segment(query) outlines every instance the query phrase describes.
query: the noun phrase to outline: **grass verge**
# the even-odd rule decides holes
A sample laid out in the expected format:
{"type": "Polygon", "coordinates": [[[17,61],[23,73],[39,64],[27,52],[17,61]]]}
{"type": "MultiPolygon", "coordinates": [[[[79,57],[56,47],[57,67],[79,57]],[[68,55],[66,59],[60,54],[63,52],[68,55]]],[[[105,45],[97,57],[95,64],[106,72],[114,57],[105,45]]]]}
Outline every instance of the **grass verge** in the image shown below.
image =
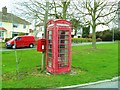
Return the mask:
{"type": "Polygon", "coordinates": [[[0,48],[4,48],[5,46],[5,42],[0,42],[0,48]]]}
{"type": "Polygon", "coordinates": [[[97,45],[97,49],[95,50],[91,48],[91,45],[79,46],[73,46],[72,49],[72,69],[71,73],[65,74],[53,75],[49,75],[45,73],[41,73],[40,67],[41,65],[41,53],[40,53],[35,50],[19,50],[17,51],[17,55],[19,62],[19,79],[20,80],[16,79],[16,67],[15,52],[13,51],[2,52],[2,87],[5,88],[53,88],[57,87],[73,85],[86,83],[91,82],[93,82],[106,79],[110,79],[113,77],[118,76],[118,43],[113,43],[109,44],[99,44],[97,45]]]}

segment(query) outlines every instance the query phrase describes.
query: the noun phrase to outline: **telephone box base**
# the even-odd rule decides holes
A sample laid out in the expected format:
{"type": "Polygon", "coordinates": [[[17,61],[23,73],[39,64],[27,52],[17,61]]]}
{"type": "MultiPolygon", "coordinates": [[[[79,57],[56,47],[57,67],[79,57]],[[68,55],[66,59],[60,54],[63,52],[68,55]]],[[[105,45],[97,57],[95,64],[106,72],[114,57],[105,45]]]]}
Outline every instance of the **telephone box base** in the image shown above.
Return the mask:
{"type": "Polygon", "coordinates": [[[50,68],[47,68],[47,72],[51,73],[52,74],[60,74],[72,72],[71,71],[70,67],[69,69],[65,68],[62,68],[58,70],[54,70],[50,68]]]}

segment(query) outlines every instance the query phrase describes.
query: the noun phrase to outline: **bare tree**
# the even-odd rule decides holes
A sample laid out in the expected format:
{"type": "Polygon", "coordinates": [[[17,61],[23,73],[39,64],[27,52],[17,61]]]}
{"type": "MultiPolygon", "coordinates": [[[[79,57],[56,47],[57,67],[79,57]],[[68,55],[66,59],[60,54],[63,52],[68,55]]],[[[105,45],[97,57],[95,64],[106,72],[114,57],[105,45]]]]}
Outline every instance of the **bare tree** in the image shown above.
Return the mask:
{"type": "MultiPolygon", "coordinates": [[[[47,1],[41,0],[30,0],[28,1],[20,2],[18,3],[17,1],[17,7],[18,5],[17,10],[21,11],[20,12],[20,15],[22,15],[30,20],[31,18],[31,20],[35,20],[35,22],[39,22],[40,21],[44,22],[44,38],[46,38],[46,28],[48,19],[52,16],[54,17],[52,18],[59,18],[66,19],[67,17],[67,10],[69,6],[70,2],[70,0],[61,0],[59,3],[54,0],[52,1],[45,0],[47,1]]],[[[45,70],[45,66],[46,64],[45,60],[46,56],[44,51],[43,56],[43,58],[41,68],[43,72],[45,70]]]]}
{"type": "Polygon", "coordinates": [[[16,4],[15,7],[17,10],[15,11],[19,11],[17,13],[23,17],[24,17],[29,20],[33,20],[37,18],[38,19],[42,21],[44,21],[45,9],[46,5],[45,1],[39,3],[39,1],[33,0],[28,0],[30,1],[26,1],[20,2],[21,1],[14,3],[16,4]]]}
{"type": "Polygon", "coordinates": [[[18,15],[25,17],[27,19],[32,20],[37,19],[37,21],[40,20],[44,22],[45,10],[46,6],[46,2],[49,2],[49,6],[48,17],[49,19],[52,15],[52,18],[56,18],[67,19],[69,11],[68,13],[68,11],[69,5],[70,7],[70,1],[72,0],[58,0],[60,1],[56,0],[58,1],[54,0],[48,0],[50,1],[46,0],[31,0],[27,1],[21,2],[16,2],[16,5],[15,5],[18,12],[16,12],[20,14],[18,15]]]}
{"type": "Polygon", "coordinates": [[[118,14],[117,20],[119,29],[120,31],[120,0],[118,3],[118,9],[117,16],[118,14]]]}
{"type": "Polygon", "coordinates": [[[113,2],[109,2],[109,0],[79,0],[76,2],[74,2],[75,8],[77,13],[76,13],[78,18],[79,17],[80,17],[84,24],[89,24],[92,28],[92,46],[95,50],[96,46],[96,27],[99,25],[108,25],[108,23],[109,23],[115,18],[115,14],[116,10],[114,6],[117,5],[113,2]]]}
{"type": "MultiPolygon", "coordinates": [[[[35,26],[36,28],[36,23],[41,21],[44,22],[44,38],[46,38],[46,28],[47,24],[46,26],[48,20],[48,16],[49,6],[49,2],[45,1],[40,2],[35,0],[31,0],[27,2],[26,1],[24,2],[17,3],[17,5],[16,9],[18,9],[20,13],[20,15],[22,15],[26,18],[30,20],[35,20],[35,26]]],[[[44,51],[42,55],[43,58],[42,59],[41,70],[44,71],[45,69],[46,61],[45,63],[46,59],[45,61],[46,56],[44,51]]],[[[39,32],[35,30],[37,29],[33,30],[37,33],[39,32]]]]}
{"type": "Polygon", "coordinates": [[[68,13],[69,15],[68,9],[70,5],[70,1],[72,0],[61,0],[59,1],[53,0],[51,4],[51,8],[52,7],[51,9],[52,13],[49,13],[50,17],[51,15],[58,19],[60,18],[63,19],[67,19],[68,17],[68,13]]]}

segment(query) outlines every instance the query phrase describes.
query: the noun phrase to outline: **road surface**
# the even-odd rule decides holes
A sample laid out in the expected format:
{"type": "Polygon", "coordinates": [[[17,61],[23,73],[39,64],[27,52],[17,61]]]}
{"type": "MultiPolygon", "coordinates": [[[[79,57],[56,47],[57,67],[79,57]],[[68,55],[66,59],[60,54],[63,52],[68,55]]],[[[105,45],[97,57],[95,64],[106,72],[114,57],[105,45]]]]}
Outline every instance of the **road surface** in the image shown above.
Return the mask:
{"type": "MultiPolygon", "coordinates": [[[[75,44],[77,43],[72,43],[72,46],[76,46],[85,45],[93,44],[90,42],[86,43],[81,43],[75,44]]],[[[14,49],[12,49],[0,48],[0,52],[5,51],[11,51],[16,50],[14,49]]],[[[32,48],[24,48],[16,49],[17,50],[27,50],[36,49],[36,47],[32,48]]],[[[97,42],[97,44],[110,43],[114,43],[112,42],[97,42]]]]}
{"type": "MultiPolygon", "coordinates": [[[[119,87],[120,89],[120,86],[118,86],[119,84],[118,83],[118,79],[117,81],[105,82],[93,85],[89,85],[81,87],[77,87],[80,88],[118,88],[119,87]]],[[[120,84],[120,81],[119,82],[120,84]]]]}
{"type": "MultiPolygon", "coordinates": [[[[53,89],[54,90],[67,90],[65,89],[70,90],[110,90],[108,89],[113,90],[118,90],[119,89],[120,90],[120,77],[114,77],[116,78],[114,78],[110,80],[105,80],[96,82],[92,82],[84,84],[81,84],[69,86],[61,87],[57,89],[53,89]],[[117,79],[119,78],[119,80],[117,79]]],[[[52,89],[51,89],[51,90],[52,90],[52,89]]]]}

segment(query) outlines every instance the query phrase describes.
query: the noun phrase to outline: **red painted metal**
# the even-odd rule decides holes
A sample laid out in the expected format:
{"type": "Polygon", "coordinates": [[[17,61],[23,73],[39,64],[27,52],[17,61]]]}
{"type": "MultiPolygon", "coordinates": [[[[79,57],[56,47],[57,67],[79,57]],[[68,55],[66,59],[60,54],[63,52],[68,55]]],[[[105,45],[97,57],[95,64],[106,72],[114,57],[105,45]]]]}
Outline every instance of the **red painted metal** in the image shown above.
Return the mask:
{"type": "Polygon", "coordinates": [[[38,42],[37,47],[37,51],[40,52],[44,52],[46,48],[45,43],[46,45],[46,40],[44,39],[39,39],[38,42]]]}
{"type": "Polygon", "coordinates": [[[71,71],[71,31],[72,29],[71,22],[65,20],[59,19],[54,19],[56,20],[52,20],[48,21],[47,25],[46,40],[46,65],[47,71],[51,73],[56,74],[66,73],[71,71]]]}

